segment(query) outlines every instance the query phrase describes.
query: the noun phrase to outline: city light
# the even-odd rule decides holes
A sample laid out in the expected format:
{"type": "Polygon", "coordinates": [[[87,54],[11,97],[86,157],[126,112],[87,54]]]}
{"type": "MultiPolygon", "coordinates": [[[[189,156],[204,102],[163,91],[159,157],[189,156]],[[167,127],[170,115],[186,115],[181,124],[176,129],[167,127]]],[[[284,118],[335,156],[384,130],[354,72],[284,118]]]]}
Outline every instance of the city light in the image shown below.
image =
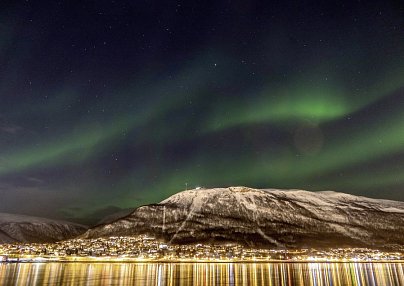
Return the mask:
{"type": "Polygon", "coordinates": [[[122,262],[146,262],[151,261],[174,262],[263,262],[277,261],[298,262],[361,262],[400,261],[404,259],[403,253],[400,249],[395,252],[366,248],[338,248],[318,249],[312,248],[290,249],[249,248],[236,243],[208,244],[201,243],[184,245],[168,244],[161,240],[145,235],[130,237],[116,237],[89,239],[74,239],[53,243],[17,243],[0,245],[0,261],[13,262],[73,261],[80,262],[86,261],[97,262],[117,261],[122,262]]]}

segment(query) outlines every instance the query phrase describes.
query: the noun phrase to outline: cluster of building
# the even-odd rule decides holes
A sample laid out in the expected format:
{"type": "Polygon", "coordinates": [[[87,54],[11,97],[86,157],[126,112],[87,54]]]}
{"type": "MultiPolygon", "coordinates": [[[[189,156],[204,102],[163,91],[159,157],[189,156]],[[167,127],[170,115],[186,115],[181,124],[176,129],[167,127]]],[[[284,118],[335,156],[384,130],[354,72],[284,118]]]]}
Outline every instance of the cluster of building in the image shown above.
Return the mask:
{"type": "Polygon", "coordinates": [[[141,260],[160,261],[258,261],[340,261],[381,261],[402,260],[404,257],[401,252],[385,252],[373,249],[361,248],[309,249],[263,249],[247,248],[238,244],[205,244],[171,245],[152,237],[144,236],[118,237],[87,239],[75,239],[52,243],[6,244],[0,245],[0,261],[35,261],[39,260],[60,261],[83,260],[102,260],[109,261],[118,260],[137,261],[141,260]]]}

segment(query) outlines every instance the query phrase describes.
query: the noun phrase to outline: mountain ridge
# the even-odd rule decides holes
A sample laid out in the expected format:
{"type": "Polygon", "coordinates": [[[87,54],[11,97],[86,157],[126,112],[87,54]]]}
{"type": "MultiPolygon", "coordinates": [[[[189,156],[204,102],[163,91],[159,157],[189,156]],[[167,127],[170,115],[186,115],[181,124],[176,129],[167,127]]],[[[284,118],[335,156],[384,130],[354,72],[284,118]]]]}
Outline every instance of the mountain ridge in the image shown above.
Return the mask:
{"type": "Polygon", "coordinates": [[[404,242],[404,202],[368,198],[330,191],[312,192],[301,190],[256,189],[241,187],[186,190],[173,195],[157,204],[152,204],[136,208],[132,213],[111,223],[97,226],[89,230],[80,237],[87,238],[146,234],[161,238],[170,243],[185,243],[229,241],[254,246],[290,248],[307,246],[312,247],[350,246],[355,247],[401,247],[404,242]]]}
{"type": "Polygon", "coordinates": [[[75,237],[83,233],[87,228],[86,226],[75,223],[60,220],[56,220],[40,217],[6,213],[0,213],[0,243],[29,242],[54,242],[75,237]]]}

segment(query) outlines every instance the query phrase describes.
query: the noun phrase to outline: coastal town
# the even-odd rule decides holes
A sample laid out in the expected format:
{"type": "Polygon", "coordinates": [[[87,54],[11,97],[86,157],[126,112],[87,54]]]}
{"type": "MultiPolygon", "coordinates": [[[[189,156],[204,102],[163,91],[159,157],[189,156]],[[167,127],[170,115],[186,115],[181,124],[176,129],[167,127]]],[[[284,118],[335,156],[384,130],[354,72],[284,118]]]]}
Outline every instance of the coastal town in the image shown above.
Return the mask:
{"type": "Polygon", "coordinates": [[[116,237],[89,239],[74,239],[51,243],[17,243],[0,245],[0,262],[7,262],[86,261],[122,261],[135,262],[139,261],[186,262],[253,262],[278,261],[301,262],[340,262],[399,261],[404,259],[402,251],[388,252],[366,248],[346,248],[324,249],[305,248],[299,249],[279,249],[251,248],[238,244],[231,243],[215,244],[204,244],[172,245],[158,239],[144,235],[133,237],[116,237]]]}

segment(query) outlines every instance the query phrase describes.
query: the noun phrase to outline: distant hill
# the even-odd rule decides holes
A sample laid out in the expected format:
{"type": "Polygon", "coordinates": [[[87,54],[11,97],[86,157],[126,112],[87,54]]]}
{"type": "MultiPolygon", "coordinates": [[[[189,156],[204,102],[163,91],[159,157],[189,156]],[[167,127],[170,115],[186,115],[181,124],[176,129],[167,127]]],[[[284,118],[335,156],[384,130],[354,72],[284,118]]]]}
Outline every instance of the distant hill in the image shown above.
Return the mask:
{"type": "Polygon", "coordinates": [[[0,243],[25,242],[53,242],[66,239],[71,238],[83,233],[87,228],[85,226],[73,223],[30,216],[4,213],[0,213],[0,243]]]}
{"type": "Polygon", "coordinates": [[[159,203],[139,207],[128,215],[113,222],[100,225],[90,229],[80,237],[87,238],[147,234],[161,238],[172,243],[219,242],[238,242],[246,245],[276,248],[313,247],[345,247],[350,246],[384,248],[400,247],[404,245],[404,202],[374,199],[329,191],[321,192],[312,192],[297,190],[254,189],[243,187],[232,187],[228,188],[198,189],[180,192],[159,203]]]}
{"type": "Polygon", "coordinates": [[[96,223],[96,225],[107,224],[124,217],[128,215],[133,212],[133,208],[131,209],[119,209],[118,207],[118,211],[115,212],[104,217],[96,223]]]}

